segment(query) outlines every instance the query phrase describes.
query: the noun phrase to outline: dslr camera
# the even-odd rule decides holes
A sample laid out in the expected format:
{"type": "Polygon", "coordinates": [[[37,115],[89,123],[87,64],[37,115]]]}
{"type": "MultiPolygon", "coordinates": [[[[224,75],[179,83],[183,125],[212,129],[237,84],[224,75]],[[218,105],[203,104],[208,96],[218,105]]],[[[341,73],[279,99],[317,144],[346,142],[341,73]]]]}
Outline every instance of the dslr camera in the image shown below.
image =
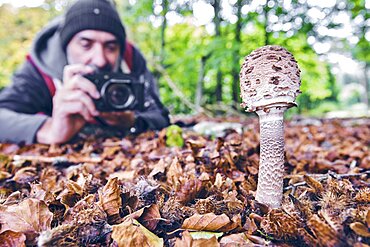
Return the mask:
{"type": "Polygon", "coordinates": [[[105,112],[119,111],[132,110],[142,110],[144,106],[144,79],[142,75],[139,80],[138,80],[128,74],[118,73],[103,73],[100,72],[92,74],[84,75],[84,77],[94,83],[101,96],[99,99],[94,99],[95,105],[98,111],[105,112]]]}

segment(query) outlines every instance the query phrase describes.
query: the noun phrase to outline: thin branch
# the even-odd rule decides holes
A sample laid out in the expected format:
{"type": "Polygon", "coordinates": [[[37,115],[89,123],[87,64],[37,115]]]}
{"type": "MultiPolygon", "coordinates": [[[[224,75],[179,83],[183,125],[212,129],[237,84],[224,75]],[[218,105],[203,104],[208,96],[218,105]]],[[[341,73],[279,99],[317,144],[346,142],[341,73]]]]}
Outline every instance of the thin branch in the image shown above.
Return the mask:
{"type": "MultiPolygon", "coordinates": [[[[337,174],[333,172],[328,172],[328,174],[318,175],[320,174],[313,174],[311,175],[307,174],[307,176],[315,177],[316,180],[321,181],[327,180],[330,177],[334,177],[335,179],[339,179],[355,177],[360,177],[365,175],[368,176],[370,175],[370,171],[365,171],[365,172],[353,174],[337,174]]],[[[304,181],[303,182],[299,182],[288,186],[284,188],[284,192],[285,191],[292,189],[295,189],[300,186],[304,186],[308,184],[304,181]]],[[[304,176],[302,175],[301,175],[302,177],[304,176]]]]}
{"type": "Polygon", "coordinates": [[[98,163],[102,162],[102,158],[100,157],[72,157],[60,156],[52,157],[36,155],[35,156],[29,155],[14,155],[13,157],[12,155],[12,160],[17,162],[20,161],[28,161],[35,162],[52,163],[67,162],[74,163],[98,163]]]}
{"type": "MultiPolygon", "coordinates": [[[[176,84],[171,78],[165,68],[158,63],[154,63],[153,66],[162,74],[168,85],[171,89],[174,94],[181,100],[183,104],[187,106],[189,109],[197,111],[197,107],[190,101],[187,98],[184,93],[180,90],[176,84]]],[[[206,115],[207,117],[211,117],[211,115],[208,111],[203,108],[199,108],[199,111],[196,113],[202,113],[206,115]]]]}

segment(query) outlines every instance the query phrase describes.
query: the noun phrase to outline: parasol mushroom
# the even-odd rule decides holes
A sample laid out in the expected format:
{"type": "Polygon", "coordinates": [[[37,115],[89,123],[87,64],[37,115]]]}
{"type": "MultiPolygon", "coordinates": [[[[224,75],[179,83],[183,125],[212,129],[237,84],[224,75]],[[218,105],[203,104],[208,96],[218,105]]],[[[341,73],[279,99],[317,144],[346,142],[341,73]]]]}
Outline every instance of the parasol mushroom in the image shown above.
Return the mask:
{"type": "Polygon", "coordinates": [[[300,91],[300,71],[296,61],[291,53],[284,48],[279,46],[272,46],[268,45],[257,49],[247,56],[241,68],[240,77],[241,96],[243,101],[242,106],[251,112],[256,111],[259,117],[260,123],[260,162],[258,178],[258,183],[256,195],[256,200],[273,208],[277,208],[281,206],[283,191],[284,161],[284,136],[283,115],[285,110],[296,105],[295,100],[300,91]]]}

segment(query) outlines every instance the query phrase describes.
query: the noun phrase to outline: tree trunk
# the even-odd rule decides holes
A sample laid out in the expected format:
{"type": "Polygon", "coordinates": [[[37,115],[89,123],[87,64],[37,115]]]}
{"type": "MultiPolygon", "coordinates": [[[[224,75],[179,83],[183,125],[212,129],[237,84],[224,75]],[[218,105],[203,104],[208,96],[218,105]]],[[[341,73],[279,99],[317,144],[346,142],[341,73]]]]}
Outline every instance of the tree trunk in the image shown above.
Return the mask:
{"type": "Polygon", "coordinates": [[[199,111],[201,107],[202,102],[203,90],[204,87],[203,86],[205,74],[205,68],[206,62],[210,55],[209,53],[208,55],[202,56],[201,61],[200,67],[199,76],[197,84],[195,102],[196,110],[199,111]]]}
{"type": "Polygon", "coordinates": [[[167,22],[166,15],[168,12],[168,0],[162,0],[162,9],[163,7],[162,14],[163,20],[161,28],[161,44],[160,61],[161,65],[164,66],[165,52],[165,48],[166,42],[165,37],[165,33],[167,26],[167,22]]]}
{"type": "MultiPolygon", "coordinates": [[[[220,5],[221,1],[219,0],[214,0],[212,3],[212,5],[214,9],[215,15],[213,21],[215,25],[215,34],[216,38],[219,37],[221,37],[221,30],[220,26],[221,22],[220,11],[220,5]]],[[[217,102],[221,102],[222,100],[222,73],[220,67],[217,72],[216,85],[215,96],[216,94],[216,100],[217,102]]]]}
{"type": "Polygon", "coordinates": [[[365,62],[364,73],[364,79],[362,81],[363,86],[365,90],[362,97],[362,102],[366,104],[368,110],[369,108],[369,83],[368,72],[370,67],[370,63],[369,62],[365,62]]]}
{"type": "Polygon", "coordinates": [[[232,86],[232,98],[234,103],[232,107],[237,108],[237,104],[240,102],[239,91],[239,76],[240,66],[239,61],[240,59],[239,50],[241,42],[241,35],[242,19],[241,12],[242,4],[242,0],[237,0],[237,17],[238,19],[236,23],[235,34],[235,42],[238,49],[234,50],[234,54],[233,58],[234,58],[233,64],[232,79],[233,77],[232,86]]]}

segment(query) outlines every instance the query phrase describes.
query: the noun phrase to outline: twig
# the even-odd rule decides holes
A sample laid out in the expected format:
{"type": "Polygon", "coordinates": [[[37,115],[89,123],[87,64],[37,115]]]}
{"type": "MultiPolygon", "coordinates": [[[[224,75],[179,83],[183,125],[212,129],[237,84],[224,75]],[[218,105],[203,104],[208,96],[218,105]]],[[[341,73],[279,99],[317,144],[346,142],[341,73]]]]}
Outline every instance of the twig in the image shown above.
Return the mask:
{"type": "Polygon", "coordinates": [[[33,161],[37,162],[52,163],[66,162],[75,163],[98,163],[102,162],[102,158],[100,157],[73,157],[59,156],[55,157],[41,156],[21,155],[15,155],[12,157],[13,161],[29,161],[33,162],[33,161]]]}
{"type": "Polygon", "coordinates": [[[153,63],[152,65],[162,74],[168,85],[172,90],[172,91],[188,108],[192,110],[197,111],[197,113],[202,113],[206,115],[207,117],[211,117],[211,114],[205,109],[201,107],[200,108],[198,107],[190,101],[187,98],[183,92],[182,92],[171,78],[166,70],[158,63],[153,63]]]}
{"type": "MultiPolygon", "coordinates": [[[[336,179],[340,179],[354,177],[359,177],[365,175],[369,176],[370,175],[370,171],[366,171],[362,173],[350,174],[338,174],[329,171],[328,174],[318,175],[320,174],[307,174],[307,176],[308,176],[316,177],[316,178],[315,179],[319,181],[323,181],[329,178],[329,176],[333,177],[336,179]],[[318,177],[315,176],[319,176],[320,177],[318,177]]],[[[300,186],[304,186],[308,184],[304,181],[303,182],[299,182],[288,186],[284,188],[284,191],[291,190],[289,189],[294,189],[300,186]]],[[[301,175],[302,177],[304,176],[302,175],[301,175]]]]}

